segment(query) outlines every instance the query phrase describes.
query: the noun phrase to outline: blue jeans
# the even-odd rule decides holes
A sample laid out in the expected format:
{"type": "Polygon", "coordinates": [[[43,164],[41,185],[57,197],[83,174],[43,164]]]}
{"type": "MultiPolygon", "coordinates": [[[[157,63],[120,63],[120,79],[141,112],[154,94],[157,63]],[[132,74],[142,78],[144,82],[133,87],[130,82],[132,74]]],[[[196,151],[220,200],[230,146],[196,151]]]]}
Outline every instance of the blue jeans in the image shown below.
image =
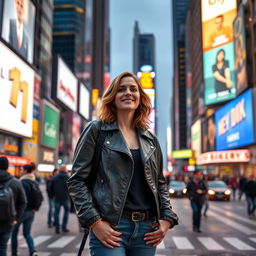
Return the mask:
{"type": "Polygon", "coordinates": [[[1,256],[5,256],[7,255],[6,251],[7,253],[7,243],[11,235],[12,230],[13,226],[9,225],[1,225],[0,230],[0,254],[1,256]]]}
{"type": "Polygon", "coordinates": [[[25,210],[25,211],[20,222],[15,226],[13,231],[11,240],[12,256],[16,256],[17,255],[18,241],[18,234],[20,225],[23,224],[23,235],[27,243],[29,249],[29,253],[32,254],[32,253],[37,250],[35,248],[33,239],[30,234],[31,230],[31,228],[34,218],[35,213],[31,210],[25,210]]]}
{"type": "Polygon", "coordinates": [[[91,256],[150,256],[154,256],[156,252],[156,247],[151,245],[147,245],[144,240],[144,235],[149,232],[153,232],[154,230],[151,225],[151,221],[133,222],[130,219],[122,218],[121,217],[120,224],[113,228],[123,234],[119,237],[123,239],[120,243],[119,241],[120,247],[108,248],[103,245],[96,237],[93,232],[90,232],[90,250],[91,256]]]}
{"type": "Polygon", "coordinates": [[[60,229],[60,225],[59,218],[61,206],[65,207],[64,208],[64,213],[62,223],[62,229],[66,229],[67,227],[68,220],[70,209],[70,201],[69,199],[64,201],[59,201],[55,199],[54,202],[55,211],[54,214],[54,219],[56,231],[59,231],[60,229]]]}
{"type": "Polygon", "coordinates": [[[198,201],[191,200],[191,205],[193,213],[193,229],[200,229],[201,213],[202,207],[202,203],[200,202],[196,202],[198,201]]]}
{"type": "Polygon", "coordinates": [[[247,203],[247,207],[248,215],[250,215],[254,214],[254,213],[256,206],[256,198],[252,196],[246,196],[247,203]]]}
{"type": "Polygon", "coordinates": [[[52,225],[53,223],[53,216],[54,204],[54,200],[53,198],[49,198],[48,196],[48,219],[47,223],[48,225],[52,225]]]}

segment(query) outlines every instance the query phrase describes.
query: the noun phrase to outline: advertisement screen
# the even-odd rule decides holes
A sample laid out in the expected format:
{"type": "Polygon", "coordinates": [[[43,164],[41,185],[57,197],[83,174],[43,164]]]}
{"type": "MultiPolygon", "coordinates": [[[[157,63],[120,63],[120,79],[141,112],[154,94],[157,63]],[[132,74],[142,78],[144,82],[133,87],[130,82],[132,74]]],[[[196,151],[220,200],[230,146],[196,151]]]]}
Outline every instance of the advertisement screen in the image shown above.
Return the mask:
{"type": "Polygon", "coordinates": [[[203,51],[204,84],[205,90],[205,104],[208,105],[214,104],[232,99],[236,96],[236,85],[235,66],[234,53],[233,30],[233,22],[237,15],[236,4],[236,0],[224,0],[220,1],[216,0],[208,0],[210,1],[201,0],[202,12],[202,29],[203,51]]]}
{"type": "Polygon", "coordinates": [[[81,83],[80,86],[79,106],[79,114],[83,116],[85,119],[89,120],[90,116],[90,93],[86,86],[85,85],[81,83]]]}
{"type": "Polygon", "coordinates": [[[244,14],[243,7],[241,7],[235,20],[233,26],[234,35],[234,39],[235,65],[236,87],[236,93],[239,94],[243,91],[248,87],[247,75],[246,66],[246,40],[245,33],[244,14]]]}
{"type": "Polygon", "coordinates": [[[215,120],[214,115],[212,115],[204,120],[202,123],[202,152],[216,151],[216,133],[215,120]]]}
{"type": "Polygon", "coordinates": [[[6,46],[0,42],[0,109],[4,110],[4,114],[0,114],[0,129],[17,134],[22,136],[29,137],[33,136],[32,135],[33,102],[34,84],[34,78],[35,74],[33,69],[32,69],[6,46]]]}
{"type": "Polygon", "coordinates": [[[201,151],[201,119],[199,119],[192,125],[191,130],[191,146],[192,148],[195,152],[195,156],[198,157],[200,155],[201,151]]]}
{"type": "Polygon", "coordinates": [[[57,99],[60,100],[60,101],[74,112],[78,111],[77,110],[77,101],[78,95],[77,97],[78,91],[78,81],[77,79],[64,62],[59,56],[58,59],[58,65],[57,86],[57,99]]]}
{"type": "Polygon", "coordinates": [[[253,99],[252,90],[249,90],[244,93],[215,112],[215,117],[216,135],[217,133],[216,142],[216,150],[223,150],[230,149],[247,145],[254,143],[254,134],[253,111],[253,99]]]}
{"type": "Polygon", "coordinates": [[[5,0],[4,3],[3,17],[2,36],[3,39],[24,58],[30,63],[33,63],[34,47],[34,39],[35,17],[35,7],[31,0],[5,0]]]}

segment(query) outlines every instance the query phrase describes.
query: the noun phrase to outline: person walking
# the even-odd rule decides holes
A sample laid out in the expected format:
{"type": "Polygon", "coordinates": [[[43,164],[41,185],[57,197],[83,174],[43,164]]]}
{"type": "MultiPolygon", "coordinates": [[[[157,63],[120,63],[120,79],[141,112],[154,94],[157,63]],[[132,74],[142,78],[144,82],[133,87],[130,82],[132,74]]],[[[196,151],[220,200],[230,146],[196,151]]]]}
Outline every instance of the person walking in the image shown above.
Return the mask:
{"type": "Polygon", "coordinates": [[[54,222],[54,213],[53,215],[54,209],[54,199],[52,194],[51,193],[51,188],[50,190],[51,183],[53,179],[53,177],[57,175],[59,170],[56,168],[55,168],[52,173],[52,175],[48,176],[46,179],[46,190],[48,198],[48,212],[47,217],[48,215],[47,222],[48,228],[52,228],[53,225],[55,225],[54,222]]]}
{"type": "Polygon", "coordinates": [[[202,176],[201,171],[196,170],[198,171],[194,171],[193,178],[187,185],[187,195],[191,202],[191,206],[193,213],[193,222],[192,220],[193,226],[193,231],[196,232],[202,232],[200,228],[201,220],[201,212],[202,208],[205,198],[205,194],[207,193],[207,189],[202,179],[202,176]]]}
{"type": "Polygon", "coordinates": [[[232,176],[229,181],[229,186],[230,186],[232,190],[233,200],[236,200],[236,192],[239,187],[238,179],[237,176],[232,176]]]}
{"type": "Polygon", "coordinates": [[[256,206],[256,183],[253,175],[250,175],[248,180],[245,185],[245,190],[247,205],[247,209],[248,217],[251,219],[255,217],[255,214],[254,214],[256,206]]]}
{"type": "Polygon", "coordinates": [[[204,217],[208,217],[207,212],[209,208],[209,204],[208,189],[208,175],[203,175],[203,181],[206,188],[206,192],[204,198],[203,206],[202,209],[204,217]]]}
{"type": "Polygon", "coordinates": [[[15,178],[10,174],[7,171],[9,167],[9,160],[5,157],[0,157],[0,256],[7,256],[7,243],[11,235],[13,228],[20,220],[26,207],[27,202],[25,192],[22,185],[19,180],[15,178]]]}
{"type": "Polygon", "coordinates": [[[20,179],[22,184],[25,191],[28,202],[27,206],[23,215],[20,222],[17,223],[13,230],[11,242],[12,256],[17,256],[18,242],[18,235],[19,229],[21,224],[23,224],[23,235],[27,243],[29,251],[29,256],[38,256],[34,243],[34,241],[31,235],[31,230],[35,215],[35,213],[39,208],[42,202],[42,195],[39,189],[38,184],[35,180],[36,180],[35,176],[33,172],[33,166],[29,164],[23,166],[22,171],[22,175],[20,179]]]}
{"type": "Polygon", "coordinates": [[[99,121],[91,121],[82,133],[75,150],[72,174],[67,183],[70,195],[73,200],[79,220],[82,226],[90,229],[90,251],[93,256],[137,256],[142,255],[153,256],[156,252],[156,247],[164,238],[168,230],[178,224],[178,218],[171,207],[163,171],[162,155],[159,143],[155,135],[148,131],[149,123],[148,117],[151,110],[150,100],[143,90],[137,77],[133,73],[125,72],[119,75],[113,80],[103,96],[99,116],[99,121]],[[100,157],[95,164],[94,158],[98,151],[100,157]],[[97,148],[104,134],[102,148],[97,148]]]}
{"type": "Polygon", "coordinates": [[[70,231],[67,228],[68,221],[70,210],[70,199],[66,183],[69,177],[68,175],[68,171],[66,167],[66,165],[62,164],[59,169],[59,173],[55,176],[53,178],[50,184],[50,188],[49,190],[54,200],[54,218],[55,230],[56,234],[60,234],[60,229],[61,227],[61,231],[65,233],[70,231]],[[65,208],[64,209],[64,213],[62,221],[62,225],[60,227],[60,222],[59,220],[61,207],[65,208]]]}
{"type": "Polygon", "coordinates": [[[247,180],[245,176],[241,176],[239,180],[239,199],[238,197],[239,201],[240,201],[242,197],[245,192],[245,185],[247,182],[247,180]]]}

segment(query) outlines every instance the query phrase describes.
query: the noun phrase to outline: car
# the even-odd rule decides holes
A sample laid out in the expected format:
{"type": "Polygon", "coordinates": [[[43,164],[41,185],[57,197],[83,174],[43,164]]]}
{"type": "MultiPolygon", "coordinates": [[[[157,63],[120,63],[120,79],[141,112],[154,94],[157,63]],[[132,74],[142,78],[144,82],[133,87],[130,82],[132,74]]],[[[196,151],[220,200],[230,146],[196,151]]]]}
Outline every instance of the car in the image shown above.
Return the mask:
{"type": "Polygon", "coordinates": [[[208,181],[208,194],[209,200],[225,200],[230,201],[231,194],[231,190],[228,187],[224,181],[222,181],[218,180],[220,181],[208,181]]]}
{"type": "Polygon", "coordinates": [[[181,181],[171,181],[169,185],[169,196],[172,197],[183,197],[185,196],[187,191],[185,182],[181,181]]]}

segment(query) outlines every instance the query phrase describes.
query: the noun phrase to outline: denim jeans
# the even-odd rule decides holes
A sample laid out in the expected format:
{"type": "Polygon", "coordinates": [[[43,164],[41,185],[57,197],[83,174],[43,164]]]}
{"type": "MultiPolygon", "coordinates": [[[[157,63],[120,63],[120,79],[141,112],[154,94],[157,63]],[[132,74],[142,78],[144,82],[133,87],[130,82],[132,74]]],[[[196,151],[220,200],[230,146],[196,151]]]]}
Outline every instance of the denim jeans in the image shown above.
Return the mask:
{"type": "Polygon", "coordinates": [[[53,223],[53,216],[54,204],[54,200],[53,198],[49,198],[48,196],[48,219],[47,223],[48,225],[52,225],[53,223]]]}
{"type": "Polygon", "coordinates": [[[196,202],[198,201],[191,200],[191,205],[193,213],[193,228],[200,229],[201,213],[202,207],[202,203],[200,202],[196,202]]]}
{"type": "Polygon", "coordinates": [[[31,210],[25,210],[25,211],[22,217],[21,222],[17,224],[14,228],[12,235],[11,244],[12,252],[12,256],[16,256],[17,255],[18,241],[18,234],[20,225],[23,224],[23,235],[27,243],[29,250],[30,256],[35,250],[36,252],[33,239],[30,234],[32,225],[34,218],[35,213],[31,210]]]}
{"type": "Polygon", "coordinates": [[[8,225],[1,225],[0,230],[0,255],[2,256],[6,256],[7,254],[7,243],[11,235],[11,234],[13,227],[14,226],[8,225]]]}
{"type": "Polygon", "coordinates": [[[61,228],[64,229],[68,228],[67,227],[68,220],[70,209],[70,201],[69,199],[64,201],[59,201],[55,199],[54,202],[54,209],[55,207],[54,215],[54,219],[56,231],[60,231],[60,225],[59,218],[61,206],[65,207],[64,208],[64,213],[63,217],[62,224],[61,228]]]}
{"type": "Polygon", "coordinates": [[[122,238],[122,242],[118,242],[120,245],[120,247],[108,248],[103,245],[96,237],[93,232],[90,232],[90,250],[91,256],[150,256],[154,256],[156,252],[156,247],[151,245],[147,245],[144,240],[144,235],[149,232],[153,232],[154,231],[151,225],[151,221],[133,222],[130,219],[122,218],[121,217],[120,224],[113,228],[123,234],[118,237],[122,238]]]}
{"type": "Polygon", "coordinates": [[[248,215],[250,215],[254,214],[254,213],[256,206],[256,197],[250,196],[246,196],[247,203],[247,207],[248,215]]]}

